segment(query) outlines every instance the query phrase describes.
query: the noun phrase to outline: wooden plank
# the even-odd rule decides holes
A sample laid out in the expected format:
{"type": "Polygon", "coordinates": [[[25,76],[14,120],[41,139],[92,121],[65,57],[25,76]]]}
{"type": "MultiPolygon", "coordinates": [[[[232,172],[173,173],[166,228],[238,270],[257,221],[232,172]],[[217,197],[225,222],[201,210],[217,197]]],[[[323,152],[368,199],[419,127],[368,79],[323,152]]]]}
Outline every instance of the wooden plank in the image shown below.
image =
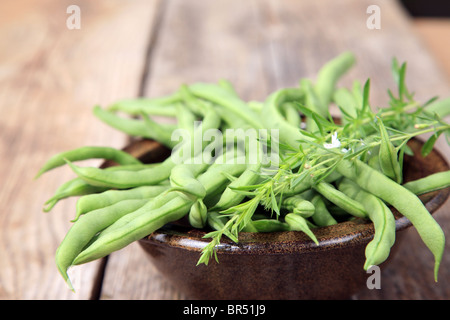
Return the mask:
{"type": "MultiPolygon", "coordinates": [[[[165,13],[152,54],[145,94],[149,96],[156,96],[174,92],[180,84],[201,81],[214,82],[224,77],[234,83],[239,94],[246,100],[263,99],[271,92],[281,87],[295,86],[301,77],[314,77],[321,65],[344,50],[354,51],[358,59],[358,64],[341,82],[345,85],[355,78],[365,81],[370,76],[372,84],[371,102],[376,106],[382,106],[387,100],[386,89],[394,86],[390,71],[391,60],[394,55],[401,61],[408,61],[409,68],[407,79],[419,99],[426,99],[437,94],[448,95],[448,84],[439,68],[411,31],[411,23],[398,5],[392,1],[377,0],[313,1],[235,1],[231,0],[209,1],[170,0],[166,2],[165,13]],[[381,30],[369,30],[365,24],[369,15],[365,12],[369,5],[378,5],[381,10],[381,30]]],[[[412,228],[407,233],[403,248],[383,272],[382,279],[382,290],[375,291],[365,290],[352,298],[365,299],[449,298],[449,271],[443,267],[440,282],[436,285],[432,279],[432,259],[412,228]]],[[[103,299],[185,299],[148,262],[142,250],[136,243],[110,255],[102,293],[103,299]]],[[[449,233],[450,225],[445,214],[449,209],[449,203],[435,215],[449,233]]],[[[450,265],[448,253],[442,265],[450,265]]]]}
{"type": "MultiPolygon", "coordinates": [[[[89,299],[94,285],[99,263],[93,263],[73,270],[74,284],[78,290],[75,294],[70,291],[59,274],[54,263],[54,252],[70,226],[69,220],[73,218],[75,200],[71,199],[57,205],[52,212],[44,214],[41,207],[61,184],[74,176],[68,169],[55,169],[34,182],[33,179],[41,165],[54,154],[85,145],[102,145],[122,147],[127,139],[125,135],[104,125],[91,114],[92,107],[96,104],[107,104],[120,98],[138,95],[153,19],[158,2],[139,0],[125,3],[121,1],[49,1],[14,0],[1,2],[0,41],[0,125],[1,136],[0,151],[1,157],[0,176],[1,182],[0,202],[2,210],[0,217],[0,299],[89,299]],[[81,29],[68,29],[66,22],[69,16],[66,10],[71,5],[77,5],[81,10],[81,29]]],[[[87,164],[98,165],[98,160],[87,164]]]]}
{"type": "Polygon", "coordinates": [[[447,78],[450,78],[450,62],[448,58],[450,55],[450,18],[416,18],[414,21],[414,27],[418,35],[422,40],[425,46],[429,48],[431,52],[438,62],[440,67],[443,67],[448,76],[447,78]]]}

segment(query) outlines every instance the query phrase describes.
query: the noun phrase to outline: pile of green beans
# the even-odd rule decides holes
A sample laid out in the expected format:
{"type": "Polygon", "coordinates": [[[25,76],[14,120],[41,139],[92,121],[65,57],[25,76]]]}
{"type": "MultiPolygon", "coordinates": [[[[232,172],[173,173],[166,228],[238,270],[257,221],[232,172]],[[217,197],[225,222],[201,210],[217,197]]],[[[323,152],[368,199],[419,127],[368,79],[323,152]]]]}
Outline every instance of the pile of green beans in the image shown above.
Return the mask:
{"type": "MultiPolygon", "coordinates": [[[[56,251],[56,267],[73,290],[67,271],[70,267],[102,258],[146,236],[168,224],[186,217],[191,227],[206,230],[208,236],[218,241],[223,235],[238,243],[240,232],[304,232],[317,246],[321,243],[313,231],[355,219],[362,219],[374,224],[374,236],[366,248],[364,269],[380,264],[386,260],[395,241],[395,220],[391,208],[395,208],[410,220],[435,258],[435,276],[436,280],[445,245],[444,233],[417,196],[450,187],[450,171],[437,173],[415,181],[403,183],[403,154],[408,153],[407,140],[419,134],[433,132],[434,137],[426,143],[428,150],[439,134],[450,134],[450,127],[444,119],[450,109],[450,99],[422,105],[410,99],[404,83],[400,82],[398,98],[391,93],[392,108],[374,112],[368,103],[369,80],[363,88],[357,80],[350,89],[338,87],[338,80],[355,64],[353,53],[345,52],[324,65],[315,79],[300,79],[298,87],[279,89],[262,101],[244,102],[230,82],[222,80],[216,84],[198,83],[180,86],[179,91],[164,97],[121,100],[106,108],[94,107],[94,115],[107,124],[133,137],[155,140],[172,149],[172,155],[160,163],[146,164],[123,151],[108,147],[87,146],[57,154],[43,165],[37,176],[66,164],[76,176],[61,186],[47,202],[44,211],[50,211],[61,199],[78,196],[73,224],[56,251]],[[243,138],[239,137],[230,145],[226,138],[229,129],[265,129],[266,148],[271,150],[278,141],[279,164],[245,161],[248,148],[241,149],[238,144],[243,138]],[[204,140],[196,150],[194,137],[204,134],[209,129],[224,133],[223,140],[213,142],[223,150],[217,155],[204,140]],[[81,166],[74,163],[90,159],[114,160],[115,165],[107,168],[81,166]],[[181,128],[190,134],[191,140],[180,143],[173,136],[181,128]],[[331,117],[330,108],[336,104],[343,115],[339,124],[331,117]],[[154,120],[154,116],[172,117],[173,123],[163,125],[154,120]],[[273,136],[268,130],[277,130],[278,136],[273,136]],[[405,113],[414,107],[417,113],[405,113]],[[422,120],[419,127],[413,122],[422,120]]],[[[404,69],[392,64],[398,80],[404,81],[404,69]]],[[[260,148],[264,142],[248,138],[260,148]]],[[[205,256],[217,249],[212,246],[205,256]]],[[[199,261],[208,262],[202,257],[199,261]]]]}

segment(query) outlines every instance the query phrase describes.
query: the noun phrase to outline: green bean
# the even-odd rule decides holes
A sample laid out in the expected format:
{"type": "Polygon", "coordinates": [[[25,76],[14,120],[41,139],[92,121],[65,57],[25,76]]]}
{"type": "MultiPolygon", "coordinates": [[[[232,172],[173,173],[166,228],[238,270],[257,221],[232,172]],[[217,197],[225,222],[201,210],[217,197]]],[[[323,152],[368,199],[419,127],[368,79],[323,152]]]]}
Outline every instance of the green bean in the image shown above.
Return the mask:
{"type": "Polygon", "coordinates": [[[301,133],[298,127],[295,126],[288,123],[282,114],[279,107],[284,103],[291,101],[295,101],[299,99],[303,99],[303,92],[298,89],[282,89],[273,93],[265,100],[263,108],[261,112],[264,116],[262,119],[264,126],[269,129],[279,129],[279,140],[290,146],[297,146],[300,141],[311,140],[311,138],[301,133]]]}
{"type": "Polygon", "coordinates": [[[337,170],[343,175],[357,183],[360,187],[371,193],[391,205],[407,218],[409,219],[418,232],[421,238],[434,256],[435,260],[435,267],[434,271],[435,277],[435,281],[437,281],[437,276],[445,245],[445,236],[441,228],[417,196],[407,189],[359,160],[351,161],[346,160],[339,163],[337,170]]]}
{"type": "MultiPolygon", "coordinates": [[[[312,111],[324,117],[328,117],[328,105],[324,105],[322,100],[318,97],[315,91],[311,79],[301,79],[300,86],[305,93],[305,106],[312,111]]],[[[307,116],[306,121],[306,127],[309,132],[315,132],[319,129],[313,118],[307,116]]]]}
{"type": "Polygon", "coordinates": [[[429,175],[429,176],[412,181],[403,184],[403,188],[404,187],[412,192],[417,195],[421,195],[427,193],[443,189],[450,187],[450,171],[444,171],[429,175]]]}
{"type": "MultiPolygon", "coordinates": [[[[102,235],[88,247],[74,260],[73,264],[79,264],[86,263],[104,256],[114,251],[118,250],[158,229],[169,222],[175,221],[186,215],[195,201],[194,199],[180,196],[176,196],[158,208],[149,210],[147,206],[153,206],[152,201],[132,213],[134,219],[128,219],[127,223],[117,228],[112,232],[102,235]]],[[[213,165],[204,173],[197,178],[203,185],[208,193],[212,193],[217,188],[221,186],[227,179],[223,172],[233,175],[241,174],[245,169],[246,165],[234,164],[222,164],[218,165],[213,165]]],[[[159,201],[164,201],[164,196],[154,198],[159,201]]],[[[115,222],[121,224],[121,218],[115,222]]]]}
{"type": "Polygon", "coordinates": [[[348,52],[344,52],[326,63],[319,71],[317,76],[317,80],[315,86],[315,90],[317,95],[322,102],[323,106],[328,106],[331,100],[337,83],[340,78],[354,65],[355,61],[355,57],[352,53],[348,52]]]}
{"type": "Polygon", "coordinates": [[[361,189],[357,184],[346,178],[339,183],[339,189],[349,196],[355,199],[363,204],[367,212],[370,219],[374,225],[374,238],[366,247],[365,253],[366,257],[366,261],[363,268],[366,270],[373,265],[378,265],[385,261],[388,257],[392,246],[394,246],[396,229],[394,216],[388,206],[379,198],[361,189]]]}
{"type": "Polygon", "coordinates": [[[311,189],[305,191],[299,194],[299,196],[300,196],[304,199],[311,202],[314,196],[318,194],[317,193],[314,189],[311,188],[311,189]]]}
{"type": "Polygon", "coordinates": [[[158,184],[169,178],[171,170],[175,165],[171,158],[169,158],[156,166],[136,171],[132,170],[124,170],[110,171],[92,167],[80,167],[68,162],[69,165],[74,172],[82,179],[91,185],[110,188],[125,189],[146,185],[153,185],[158,184]]]}
{"type": "Polygon", "coordinates": [[[160,165],[157,162],[155,163],[144,163],[140,164],[120,165],[116,165],[108,166],[104,168],[102,168],[102,170],[111,171],[109,172],[126,170],[134,171],[138,171],[144,169],[154,168],[160,165]]]}
{"type": "Polygon", "coordinates": [[[197,83],[189,86],[190,91],[196,96],[205,99],[223,107],[226,110],[225,113],[230,113],[236,117],[244,120],[252,127],[257,129],[264,128],[257,113],[254,112],[245,102],[238,98],[234,95],[229,93],[226,89],[220,87],[220,86],[203,83],[197,83]]]}
{"type": "Polygon", "coordinates": [[[39,171],[35,178],[37,178],[44,173],[48,171],[66,164],[66,159],[72,162],[91,159],[99,159],[112,160],[122,165],[135,164],[141,164],[140,161],[130,154],[124,151],[109,147],[91,146],[87,146],[78,148],[55,155],[48,160],[39,171]]]}
{"type": "Polygon", "coordinates": [[[440,118],[443,118],[449,115],[450,115],[450,98],[446,98],[448,99],[440,100],[436,101],[425,107],[425,111],[432,113],[436,113],[440,118]]]}
{"type": "Polygon", "coordinates": [[[354,97],[352,92],[346,88],[339,88],[334,92],[333,96],[333,100],[342,112],[342,119],[343,123],[347,123],[349,119],[347,118],[356,119],[357,117],[357,111],[360,106],[356,101],[354,97]]]}
{"type": "Polygon", "coordinates": [[[211,106],[209,102],[199,98],[192,93],[190,89],[187,85],[183,85],[180,87],[180,91],[182,98],[183,103],[184,102],[185,106],[189,108],[190,111],[197,115],[205,116],[204,115],[207,110],[212,108],[212,104],[211,106]]]}
{"type": "Polygon", "coordinates": [[[206,191],[203,185],[198,181],[196,177],[202,172],[207,169],[207,164],[179,164],[174,167],[171,171],[170,178],[171,187],[170,191],[177,191],[181,192],[186,195],[191,196],[197,199],[203,199],[206,195],[206,191]]]}
{"type": "Polygon", "coordinates": [[[150,186],[144,186],[123,190],[116,190],[112,189],[99,193],[86,195],[79,198],[76,204],[76,216],[72,222],[75,222],[82,215],[94,210],[109,206],[123,200],[134,199],[150,199],[168,190],[170,186],[164,185],[152,185],[150,186]]]}
{"type": "Polygon", "coordinates": [[[379,154],[377,153],[373,155],[367,160],[367,164],[374,169],[378,171],[382,172],[381,166],[380,163],[379,154]]]}
{"type": "Polygon", "coordinates": [[[110,206],[92,211],[84,215],[75,223],[72,226],[61,243],[56,252],[56,263],[59,271],[72,290],[73,288],[67,273],[68,268],[72,265],[74,259],[83,249],[97,233],[104,229],[114,221],[123,216],[143,206],[148,201],[140,199],[141,200],[132,199],[134,200],[124,200],[110,206]]]}
{"type": "Polygon", "coordinates": [[[95,106],[93,110],[94,115],[102,121],[112,127],[132,136],[141,137],[155,140],[170,148],[174,148],[174,143],[171,139],[172,131],[176,128],[171,124],[159,124],[151,120],[148,116],[144,117],[146,121],[121,117],[110,111],[105,110],[98,106],[95,106]]]}
{"type": "Polygon", "coordinates": [[[381,142],[378,155],[381,170],[384,174],[392,179],[398,183],[401,183],[402,179],[402,174],[401,169],[396,150],[389,138],[389,135],[384,125],[382,120],[379,118],[377,119],[381,136],[381,142]]]}
{"type": "Polygon", "coordinates": [[[344,220],[351,220],[355,217],[347,212],[347,211],[337,206],[330,202],[327,203],[327,208],[331,215],[337,219],[344,220]]]}
{"type": "Polygon", "coordinates": [[[214,109],[219,116],[222,120],[222,123],[220,128],[222,132],[225,132],[227,128],[228,129],[233,129],[237,128],[244,129],[252,128],[250,124],[247,123],[244,119],[237,115],[233,113],[229,112],[221,106],[219,105],[214,105],[214,109]]]}
{"type": "MultiPolygon", "coordinates": [[[[203,118],[201,127],[200,127],[195,131],[199,131],[203,138],[203,134],[208,130],[213,129],[219,129],[221,124],[221,118],[215,109],[211,106],[207,104],[204,104],[202,110],[203,118]]],[[[203,148],[207,144],[207,140],[203,142],[203,148]]]]}
{"type": "MultiPolygon", "coordinates": [[[[294,187],[290,186],[289,188],[285,188],[282,192],[283,196],[291,196],[302,193],[311,189],[314,183],[313,184],[313,179],[312,177],[308,175],[301,182],[301,183],[296,184],[294,187]]],[[[333,170],[330,175],[327,176],[323,181],[323,182],[332,183],[342,177],[336,170],[333,170]]]]}
{"type": "Polygon", "coordinates": [[[199,199],[191,206],[188,217],[190,223],[192,227],[202,229],[200,228],[206,227],[205,226],[207,222],[207,209],[205,205],[201,199],[199,199]]]}
{"type": "Polygon", "coordinates": [[[215,190],[220,189],[222,185],[229,181],[227,175],[235,176],[240,175],[244,172],[247,167],[247,165],[239,163],[238,160],[236,164],[230,163],[219,164],[214,164],[208,168],[206,172],[202,174],[198,177],[199,182],[203,184],[208,194],[212,194],[215,190]]]}
{"type": "MultiPolygon", "coordinates": [[[[146,210],[150,211],[159,208],[166,203],[179,196],[179,192],[170,192],[170,188],[169,190],[150,200],[146,206],[146,210]]],[[[220,183],[225,183],[226,177],[221,174],[222,172],[219,164],[214,164],[208,168],[210,176],[210,179],[220,178],[216,181],[219,185],[211,186],[210,187],[212,191],[208,194],[214,194],[220,188],[220,183]]],[[[113,225],[109,226],[100,236],[100,238],[119,229],[124,226],[132,220],[142,214],[138,211],[121,218],[120,221],[116,221],[113,225]]],[[[204,202],[206,202],[209,195],[206,195],[204,202]]],[[[231,170],[231,174],[239,174],[239,172],[235,173],[231,170]]],[[[195,200],[195,198],[191,197],[190,200],[195,200]]],[[[238,165],[235,169],[237,168],[240,170],[238,165]]]]}
{"type": "Polygon", "coordinates": [[[337,224],[337,222],[327,208],[326,204],[325,204],[324,200],[320,194],[318,194],[313,197],[311,201],[315,208],[314,214],[310,217],[316,225],[321,226],[328,226],[337,224]]]}
{"type": "MultiPolygon", "coordinates": [[[[262,231],[258,231],[258,229],[254,226],[253,222],[257,220],[250,220],[246,222],[244,226],[241,230],[240,232],[247,232],[252,233],[256,232],[260,232],[262,231]]],[[[236,239],[236,242],[238,242],[238,239],[236,239]]]]}
{"type": "Polygon", "coordinates": [[[147,210],[146,205],[133,212],[135,217],[124,226],[117,228],[112,232],[102,235],[81,252],[73,262],[74,265],[85,263],[103,257],[128,245],[129,244],[142,238],[172,221],[178,220],[186,215],[195,201],[193,199],[179,196],[177,196],[160,207],[152,210],[147,210]]]}
{"type": "Polygon", "coordinates": [[[285,220],[289,227],[289,230],[294,231],[299,231],[303,232],[311,238],[314,242],[314,243],[318,245],[319,243],[316,237],[309,227],[307,220],[303,217],[297,214],[293,213],[290,213],[285,216],[285,220]]]}
{"type": "MultiPolygon", "coordinates": [[[[349,52],[345,52],[326,63],[323,67],[319,70],[316,83],[314,85],[310,79],[300,79],[300,87],[304,90],[306,97],[305,101],[306,107],[326,118],[329,116],[329,105],[332,100],[336,85],[340,77],[341,77],[348,71],[355,61],[354,55],[349,52]]],[[[306,120],[307,128],[310,132],[315,132],[318,128],[316,123],[312,118],[308,117],[306,120]]]]}
{"type": "Polygon", "coordinates": [[[169,148],[173,148],[175,143],[172,139],[172,132],[178,128],[176,124],[172,123],[159,123],[155,121],[146,113],[142,113],[141,115],[143,122],[146,127],[148,132],[152,131],[153,133],[149,137],[154,139],[163,144],[169,148]]]}
{"type": "Polygon", "coordinates": [[[63,265],[57,260],[58,269],[62,271],[67,270],[71,266],[66,263],[72,262],[80,252],[91,244],[102,240],[104,236],[120,228],[128,223],[133,221],[138,215],[136,214],[144,205],[149,210],[153,210],[161,207],[175,198],[179,197],[175,191],[170,193],[164,193],[148,200],[140,206],[126,206],[121,215],[116,215],[116,209],[120,209],[119,204],[127,205],[127,202],[139,204],[139,200],[133,199],[123,200],[111,206],[95,210],[89,212],[76,222],[74,225],[78,224],[80,230],[83,229],[81,221],[87,221],[83,218],[89,215],[91,220],[95,214],[98,222],[102,224],[101,230],[96,233],[92,232],[83,235],[86,236],[79,239],[75,237],[66,237],[63,241],[57,251],[65,250],[65,247],[72,247],[81,248],[80,250],[68,252],[70,258],[65,258],[65,262],[63,265]],[[107,214],[112,209],[114,209],[112,213],[107,214]],[[100,215],[97,213],[103,213],[100,215]]]}
{"type": "Polygon", "coordinates": [[[316,190],[321,194],[327,199],[339,207],[345,210],[350,214],[357,217],[365,218],[367,217],[367,213],[365,209],[362,204],[355,200],[349,197],[337,189],[332,185],[328,183],[324,182],[317,183],[319,184],[313,186],[315,190],[316,190]]]}
{"type": "MultiPolygon", "coordinates": [[[[203,139],[205,131],[206,132],[213,129],[219,129],[221,122],[221,118],[216,110],[207,103],[203,103],[195,104],[200,100],[192,95],[186,87],[183,92],[184,101],[188,102],[187,107],[191,107],[183,111],[185,115],[187,115],[188,120],[181,118],[184,114],[180,114],[180,127],[183,129],[188,131],[188,137],[184,136],[183,141],[172,150],[172,159],[178,163],[190,163],[194,164],[199,163],[208,163],[212,160],[207,157],[212,157],[208,153],[208,142],[203,139]],[[196,127],[194,126],[195,122],[189,123],[195,116],[194,111],[204,115],[200,125],[196,127]],[[203,141],[198,145],[197,141],[203,141]]],[[[216,141],[215,140],[214,145],[220,142],[216,141]]],[[[173,135],[172,139],[177,139],[173,135]]]]}
{"type": "Polygon", "coordinates": [[[243,161],[244,161],[250,165],[257,164],[262,164],[258,166],[261,167],[263,164],[266,168],[271,164],[270,160],[274,160],[267,156],[268,152],[264,153],[264,146],[267,146],[267,150],[271,152],[270,148],[270,136],[266,136],[263,132],[261,136],[257,136],[256,130],[250,129],[245,130],[241,129],[233,130],[226,130],[223,136],[223,148],[225,151],[234,149],[238,155],[241,155],[243,161]],[[265,139],[268,139],[269,141],[265,142],[260,142],[265,139]]]}
{"type": "MultiPolygon", "coordinates": [[[[185,112],[190,121],[194,116],[195,112],[202,114],[203,118],[200,125],[194,128],[194,123],[189,124],[186,120],[180,120],[180,124],[184,130],[187,130],[189,137],[183,136],[183,141],[173,149],[172,157],[177,162],[184,162],[190,160],[193,158],[199,157],[200,162],[208,162],[210,159],[201,159],[208,156],[207,152],[205,149],[209,143],[203,139],[205,132],[214,129],[219,129],[221,122],[221,118],[215,109],[207,103],[197,103],[199,99],[193,96],[188,89],[185,89],[183,96],[186,102],[185,106],[190,109],[183,111],[185,112]],[[203,150],[205,154],[198,154],[203,150]],[[201,140],[201,144],[197,142],[201,140]]],[[[177,136],[173,135],[171,139],[176,140],[177,136]]]]}
{"type": "Polygon", "coordinates": [[[81,196],[95,193],[102,192],[107,189],[103,187],[93,186],[88,184],[83,180],[77,177],[68,181],[63,184],[56,190],[54,195],[49,199],[45,203],[46,207],[42,211],[47,212],[51,211],[56,204],[61,200],[67,198],[77,196],[81,196]]]}
{"type": "Polygon", "coordinates": [[[165,97],[155,98],[142,98],[126,99],[116,102],[108,107],[107,108],[108,111],[119,111],[127,113],[131,115],[140,115],[144,113],[151,115],[166,116],[173,117],[177,115],[177,110],[175,106],[180,100],[180,96],[179,92],[175,92],[177,93],[165,97]]]}
{"type": "Polygon", "coordinates": [[[263,107],[263,103],[258,101],[250,101],[246,104],[248,104],[249,108],[253,110],[255,112],[259,114],[261,111],[263,107]]]}
{"type": "Polygon", "coordinates": [[[301,117],[299,111],[292,102],[285,102],[282,107],[284,110],[285,115],[287,122],[294,126],[298,128],[300,128],[302,122],[301,117]]]}
{"type": "Polygon", "coordinates": [[[255,220],[251,221],[251,225],[255,232],[277,232],[286,231],[290,230],[288,224],[279,220],[273,219],[257,219],[259,220],[255,220]]]}
{"type": "Polygon", "coordinates": [[[234,87],[232,83],[228,80],[224,79],[220,79],[218,82],[218,85],[224,89],[228,91],[228,93],[232,94],[237,97],[239,98],[239,96],[234,87]]]}
{"type": "Polygon", "coordinates": [[[260,177],[259,172],[262,164],[258,163],[248,167],[237,179],[231,182],[221,195],[219,201],[213,206],[212,210],[220,212],[220,211],[225,210],[234,206],[238,204],[245,198],[245,194],[235,190],[237,190],[241,187],[252,185],[256,183],[260,177]]]}
{"type": "MultiPolygon", "coordinates": [[[[82,196],[102,192],[108,189],[105,187],[94,186],[89,184],[85,181],[79,177],[77,177],[66,182],[58,188],[53,196],[48,200],[46,202],[47,207],[44,208],[44,212],[49,212],[60,200],[71,197],[78,196],[82,196]]],[[[141,170],[145,168],[150,168],[155,166],[155,164],[139,164],[137,165],[121,165],[108,167],[100,170],[112,171],[125,170],[141,170]]]]}
{"type": "Polygon", "coordinates": [[[121,111],[133,116],[139,116],[145,114],[153,116],[172,117],[176,117],[177,115],[176,100],[173,105],[161,105],[150,103],[153,99],[131,99],[129,100],[123,100],[110,106],[105,109],[110,112],[117,111],[121,111]]]}
{"type": "MultiPolygon", "coordinates": [[[[141,215],[142,213],[141,211],[137,210],[126,215],[115,221],[101,232],[93,241],[101,241],[105,237],[126,225],[141,215]]],[[[155,197],[148,200],[146,204],[146,211],[149,211],[157,209],[161,207],[172,200],[180,196],[179,192],[169,192],[171,191],[162,193],[155,197]]],[[[194,200],[195,199],[189,198],[189,199],[194,200]]]]}
{"type": "Polygon", "coordinates": [[[195,115],[188,107],[183,104],[179,104],[176,106],[177,110],[177,119],[178,123],[177,124],[180,129],[182,129],[187,130],[193,137],[194,133],[194,124],[196,120],[196,116],[195,115]]]}
{"type": "Polygon", "coordinates": [[[361,109],[363,104],[363,88],[361,82],[357,80],[354,80],[352,86],[352,93],[358,107],[358,109],[361,109]]]}
{"type": "Polygon", "coordinates": [[[281,207],[293,213],[301,216],[305,218],[311,217],[314,213],[315,212],[315,208],[313,204],[309,201],[305,200],[301,195],[294,195],[294,196],[283,198],[281,207]]]}

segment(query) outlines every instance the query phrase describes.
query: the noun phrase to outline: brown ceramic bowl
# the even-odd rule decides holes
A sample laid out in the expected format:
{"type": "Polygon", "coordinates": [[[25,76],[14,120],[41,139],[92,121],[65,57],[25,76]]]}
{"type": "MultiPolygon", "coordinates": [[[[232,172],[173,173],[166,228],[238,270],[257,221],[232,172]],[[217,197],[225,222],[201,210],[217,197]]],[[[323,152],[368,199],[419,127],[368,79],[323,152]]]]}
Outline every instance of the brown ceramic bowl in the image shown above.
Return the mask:
{"type": "MultiPolygon", "coordinates": [[[[357,219],[350,222],[343,222],[333,226],[313,229],[320,245],[315,245],[303,232],[243,233],[239,235],[239,244],[224,238],[217,252],[219,264],[212,260],[208,266],[197,264],[202,249],[209,241],[203,238],[207,230],[192,229],[181,223],[171,224],[138,241],[156,268],[179,290],[190,299],[244,299],[248,300],[271,299],[283,300],[294,299],[346,299],[366,285],[368,275],[363,269],[365,258],[365,248],[374,236],[373,224],[363,219],[357,219]]],[[[405,181],[413,180],[440,171],[449,170],[449,166],[443,156],[435,150],[424,159],[420,155],[421,142],[414,140],[409,144],[417,156],[405,158],[404,173],[405,181]]],[[[132,143],[127,149],[133,154],[151,162],[158,161],[168,156],[168,150],[153,142],[144,140],[132,143]]],[[[450,188],[420,196],[428,209],[432,214],[446,201],[450,193],[450,188]]],[[[412,225],[410,221],[393,210],[396,217],[396,242],[390,256],[395,254],[402,236],[402,231],[412,225]]]]}

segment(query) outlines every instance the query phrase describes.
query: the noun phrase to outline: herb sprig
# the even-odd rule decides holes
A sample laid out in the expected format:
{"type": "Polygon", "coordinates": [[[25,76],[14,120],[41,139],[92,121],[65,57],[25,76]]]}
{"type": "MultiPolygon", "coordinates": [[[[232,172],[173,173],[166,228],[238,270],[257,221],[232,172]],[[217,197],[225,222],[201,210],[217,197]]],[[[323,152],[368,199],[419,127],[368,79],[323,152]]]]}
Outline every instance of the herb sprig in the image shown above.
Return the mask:
{"type": "MultiPolygon", "coordinates": [[[[217,259],[216,251],[224,234],[237,243],[239,232],[245,230],[256,211],[261,205],[277,219],[281,217],[280,208],[284,193],[297,187],[306,181],[312,186],[323,181],[332,174],[342,160],[360,160],[366,162],[376,153],[382,143],[392,144],[396,159],[401,170],[405,153],[411,155],[407,142],[414,137],[432,134],[424,143],[421,155],[426,156],[433,148],[435,143],[441,134],[446,133],[447,140],[450,135],[450,126],[438,114],[427,111],[427,106],[432,104],[438,97],[434,97],[422,104],[414,99],[414,94],[406,86],[406,63],[399,65],[397,60],[393,59],[391,70],[397,87],[397,94],[388,89],[389,102],[387,107],[376,110],[370,103],[370,78],[366,81],[362,91],[356,91],[358,95],[355,100],[360,102],[360,106],[356,110],[356,116],[352,116],[341,106],[337,106],[341,113],[340,121],[327,117],[323,117],[304,101],[294,103],[298,112],[315,123],[315,131],[297,128],[307,139],[300,140],[297,147],[283,145],[280,151],[281,162],[279,168],[273,176],[267,177],[259,184],[235,190],[243,192],[248,196],[248,200],[222,212],[222,218],[227,220],[221,229],[213,231],[204,236],[212,241],[204,247],[198,263],[207,264],[213,255],[217,259]]],[[[355,87],[351,93],[355,93],[355,87]]]]}

